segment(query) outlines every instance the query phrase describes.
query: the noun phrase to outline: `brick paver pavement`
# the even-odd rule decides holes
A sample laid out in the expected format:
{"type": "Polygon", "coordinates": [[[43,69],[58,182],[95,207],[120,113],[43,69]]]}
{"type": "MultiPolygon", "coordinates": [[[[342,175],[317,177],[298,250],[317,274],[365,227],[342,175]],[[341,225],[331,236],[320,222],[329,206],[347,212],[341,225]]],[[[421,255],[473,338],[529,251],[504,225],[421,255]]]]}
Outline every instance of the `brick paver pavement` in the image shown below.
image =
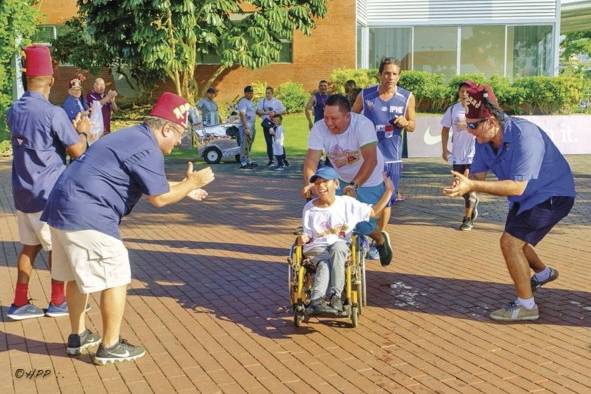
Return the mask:
{"type": "MultiPolygon", "coordinates": [[[[229,164],[215,166],[217,180],[209,187],[210,197],[203,203],[188,201],[158,211],[143,200],[121,228],[130,252],[133,276],[122,332],[129,341],[145,345],[148,354],[138,362],[102,367],[93,366],[88,353],[79,358],[66,358],[64,343],[68,334],[68,320],[45,318],[20,322],[9,321],[5,314],[14,294],[18,237],[10,188],[10,162],[0,162],[0,299],[2,317],[0,341],[0,393],[191,392],[274,392],[487,392],[591,392],[591,337],[591,286],[588,281],[591,250],[590,156],[570,156],[579,192],[575,210],[537,247],[541,257],[560,270],[560,279],[537,293],[542,319],[531,324],[497,324],[486,318],[490,311],[513,299],[513,289],[497,245],[507,205],[500,198],[482,197],[480,221],[472,232],[457,232],[464,200],[444,198],[439,190],[448,182],[447,167],[433,160],[409,160],[402,185],[408,200],[394,207],[394,216],[388,229],[395,245],[395,263],[386,269],[371,261],[368,266],[368,303],[356,330],[346,320],[312,319],[300,329],[294,329],[288,303],[286,256],[303,204],[296,194],[301,182],[296,165],[283,176],[264,169],[245,174],[229,164]],[[46,377],[18,376],[33,371],[49,371],[46,377]]],[[[40,307],[47,304],[50,277],[44,255],[31,280],[31,295],[40,307]]],[[[100,332],[101,322],[96,295],[91,298],[90,328],[100,332]]],[[[182,175],[182,165],[170,164],[171,174],[182,175]]]]}

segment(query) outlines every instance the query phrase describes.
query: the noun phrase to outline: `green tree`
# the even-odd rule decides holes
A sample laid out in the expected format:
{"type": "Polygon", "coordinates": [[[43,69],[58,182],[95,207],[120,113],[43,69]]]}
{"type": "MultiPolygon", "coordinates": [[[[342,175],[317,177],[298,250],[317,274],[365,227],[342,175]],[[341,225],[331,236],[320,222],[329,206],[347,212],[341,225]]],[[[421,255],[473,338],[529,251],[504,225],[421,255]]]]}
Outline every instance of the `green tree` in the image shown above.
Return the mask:
{"type": "MultiPolygon", "coordinates": [[[[567,33],[561,43],[561,62],[563,67],[562,71],[562,75],[585,76],[586,71],[591,66],[591,62],[583,63],[579,57],[581,55],[591,58],[591,30],[587,30],[585,31],[580,31],[567,33]]],[[[587,77],[589,77],[589,71],[587,71],[587,77]]]]}
{"type": "Polygon", "coordinates": [[[15,55],[19,54],[24,46],[30,43],[30,39],[36,30],[37,19],[39,15],[38,11],[33,7],[36,1],[32,0],[0,0],[0,46],[0,131],[6,128],[5,117],[6,111],[12,100],[12,93],[15,71],[13,65],[15,55]]]}
{"type": "MultiPolygon", "coordinates": [[[[307,35],[314,29],[317,19],[327,14],[326,0],[164,0],[160,1],[146,0],[78,0],[80,22],[70,25],[84,40],[91,44],[92,58],[105,65],[125,65],[136,80],[151,81],[168,77],[173,81],[177,93],[192,101],[218,77],[230,68],[238,66],[253,68],[258,68],[279,60],[283,40],[292,40],[294,31],[298,30],[307,35]],[[207,54],[216,54],[220,59],[215,71],[210,78],[195,78],[195,67],[198,57],[207,54]]],[[[84,68],[89,68],[84,58],[85,46],[81,45],[74,48],[63,60],[84,68]]]]}

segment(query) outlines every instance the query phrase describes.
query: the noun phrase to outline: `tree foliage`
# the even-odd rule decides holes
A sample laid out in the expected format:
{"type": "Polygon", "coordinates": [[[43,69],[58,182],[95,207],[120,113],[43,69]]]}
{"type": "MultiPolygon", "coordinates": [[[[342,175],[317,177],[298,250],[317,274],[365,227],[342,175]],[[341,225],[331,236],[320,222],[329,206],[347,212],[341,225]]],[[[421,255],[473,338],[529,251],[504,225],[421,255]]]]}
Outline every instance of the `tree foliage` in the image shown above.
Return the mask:
{"type": "Polygon", "coordinates": [[[26,45],[30,43],[30,39],[35,32],[37,19],[39,15],[37,10],[33,7],[35,0],[2,0],[0,3],[0,106],[0,131],[5,128],[5,117],[6,111],[12,100],[12,93],[15,71],[13,65],[15,55],[19,54],[26,45]],[[20,39],[20,43],[16,42],[20,39]]]}
{"type": "MultiPolygon", "coordinates": [[[[192,101],[220,75],[229,68],[237,66],[258,68],[279,60],[283,40],[292,40],[294,29],[310,35],[318,19],[327,13],[326,0],[159,0],[78,0],[79,12],[78,21],[72,21],[69,25],[73,29],[69,36],[80,35],[71,39],[82,44],[57,53],[60,59],[88,69],[90,61],[84,58],[89,55],[84,44],[90,44],[90,59],[104,65],[125,65],[135,79],[150,82],[167,77],[173,81],[177,92],[192,101]],[[194,72],[198,57],[206,54],[216,54],[219,58],[219,64],[212,76],[197,86],[194,72]]],[[[64,48],[62,44],[56,41],[56,47],[64,48]]]]}

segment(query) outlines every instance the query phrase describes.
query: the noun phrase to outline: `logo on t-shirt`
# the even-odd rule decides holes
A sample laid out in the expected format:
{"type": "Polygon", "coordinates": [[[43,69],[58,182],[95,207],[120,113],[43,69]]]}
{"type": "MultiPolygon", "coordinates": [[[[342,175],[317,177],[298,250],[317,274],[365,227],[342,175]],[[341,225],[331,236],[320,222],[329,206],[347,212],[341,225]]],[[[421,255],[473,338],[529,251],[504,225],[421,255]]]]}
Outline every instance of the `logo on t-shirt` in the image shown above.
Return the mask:
{"type": "Polygon", "coordinates": [[[330,161],[336,168],[340,168],[346,165],[351,165],[355,163],[360,160],[361,155],[359,150],[346,150],[342,148],[338,145],[334,145],[329,152],[330,161]]]}

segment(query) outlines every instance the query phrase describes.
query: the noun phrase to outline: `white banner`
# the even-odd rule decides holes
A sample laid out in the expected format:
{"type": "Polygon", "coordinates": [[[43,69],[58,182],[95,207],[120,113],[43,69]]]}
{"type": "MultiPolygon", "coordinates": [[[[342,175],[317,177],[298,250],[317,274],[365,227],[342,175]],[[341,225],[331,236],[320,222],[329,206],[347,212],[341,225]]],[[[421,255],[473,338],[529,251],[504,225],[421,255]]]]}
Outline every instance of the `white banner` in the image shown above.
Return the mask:
{"type": "MultiPolygon", "coordinates": [[[[591,115],[550,115],[546,116],[521,116],[526,119],[536,124],[546,132],[563,154],[591,154],[591,115]]],[[[408,153],[409,157],[440,157],[442,152],[441,143],[441,116],[435,115],[417,115],[416,126],[416,132],[407,134],[408,140],[408,153]]]]}

